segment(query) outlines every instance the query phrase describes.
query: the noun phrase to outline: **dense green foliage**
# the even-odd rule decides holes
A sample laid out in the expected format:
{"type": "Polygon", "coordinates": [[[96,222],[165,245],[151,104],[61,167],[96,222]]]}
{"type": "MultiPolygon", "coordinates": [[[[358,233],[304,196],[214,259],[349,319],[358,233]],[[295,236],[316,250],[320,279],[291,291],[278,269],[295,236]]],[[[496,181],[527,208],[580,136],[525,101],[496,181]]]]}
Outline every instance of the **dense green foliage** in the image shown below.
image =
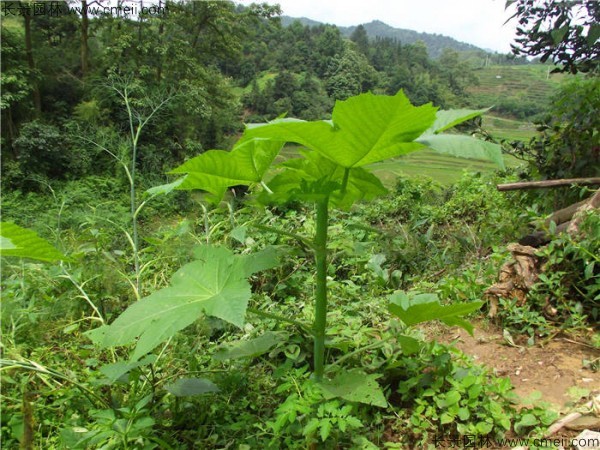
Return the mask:
{"type": "Polygon", "coordinates": [[[30,176],[54,179],[113,174],[114,162],[101,146],[120,156],[127,143],[126,111],[117,92],[128,84],[134,113],[145,116],[159,104],[166,102],[140,139],[136,161],[141,173],[158,174],[202,150],[228,146],[230,135],[242,129],[242,122],[262,121],[283,114],[309,120],[325,118],[335,101],[368,91],[393,95],[401,88],[415,105],[432,102],[444,108],[468,106],[467,87],[477,83],[472,68],[483,63],[469,61],[453,50],[440,50],[432,60],[422,42],[408,44],[391,37],[372,38],[359,26],[348,39],[334,25],[303,26],[299,21],[282,28],[278,8],[257,4],[246,8],[226,2],[163,2],[166,13],[147,14],[136,20],[91,11],[85,21],[80,15],[64,12],[87,2],[55,2],[57,14],[23,16],[12,11],[22,11],[27,2],[4,2],[15,9],[3,10],[2,33],[2,140],[6,150],[2,159],[3,186],[36,189],[40,186],[31,183],[30,176]]]}
{"type": "Polygon", "coordinates": [[[550,112],[539,125],[541,134],[538,138],[534,138],[528,147],[535,169],[544,178],[550,179],[600,176],[600,118],[597,113],[600,108],[600,78],[593,77],[586,79],[576,79],[564,85],[552,100],[550,112]]]}
{"type": "MultiPolygon", "coordinates": [[[[217,448],[232,442],[244,443],[252,448],[277,448],[285,441],[294,449],[316,441],[327,447],[361,445],[381,446],[386,442],[430,442],[434,435],[464,433],[472,426],[498,436],[522,417],[512,409],[507,381],[486,382],[486,391],[467,394],[473,380],[491,376],[448,347],[426,345],[410,356],[400,333],[421,340],[419,328],[409,329],[399,321],[390,321],[385,297],[397,289],[439,293],[442,299],[478,300],[487,283],[494,279],[497,266],[479,258],[518,233],[509,198],[496,192],[493,179],[466,176],[455,188],[447,189],[430,182],[402,181],[394,194],[348,212],[332,212],[330,243],[336,263],[328,267],[330,298],[329,358],[338,359],[344,367],[384,375],[376,381],[386,388],[389,406],[381,408],[329,397],[307,377],[312,350],[303,331],[294,324],[252,315],[241,331],[217,319],[197,323],[171,339],[163,350],[136,362],[114,362],[123,353],[93,350],[83,332],[114,319],[134,298],[130,284],[132,256],[118,228],[78,205],[77,195],[98,196],[80,182],[71,182],[54,193],[59,201],[55,207],[40,195],[8,195],[7,202],[21,204],[17,214],[22,223],[44,230],[78,261],[62,267],[5,263],[3,281],[4,363],[14,368],[4,372],[2,390],[7,399],[2,442],[15,444],[29,420],[35,427],[34,439],[74,447],[77,441],[91,445],[186,447],[217,448]],[[55,223],[60,216],[63,226],[54,238],[43,225],[55,223]],[[35,396],[32,416],[22,415],[21,405],[35,396]],[[418,421],[422,407],[430,411],[431,422],[418,421]],[[266,331],[277,335],[245,347],[266,331]],[[456,410],[434,400],[451,402],[460,395],[456,410]],[[423,397],[421,391],[428,385],[437,395],[423,397]],[[176,378],[208,380],[174,384],[176,378]],[[461,418],[449,424],[447,414],[457,413],[461,418]],[[384,437],[390,426],[398,434],[384,437]]],[[[254,253],[269,244],[296,255],[266,275],[257,274],[250,278],[254,291],[248,307],[274,315],[309,321],[312,316],[311,295],[305,287],[314,281],[305,251],[295,248],[293,237],[248,227],[249,221],[311,232],[315,224],[306,208],[267,209],[257,216],[249,207],[230,213],[227,208],[210,209],[203,220],[201,207],[188,205],[186,215],[159,221],[153,208],[153,219],[141,221],[144,244],[142,281],[144,293],[163,287],[177,268],[193,259],[191,243],[198,242],[232,246],[238,254],[254,253]]],[[[126,211],[127,197],[115,201],[126,211]]],[[[165,203],[160,214],[169,214],[165,203]]]]}
{"type": "MultiPolygon", "coordinates": [[[[135,18],[101,13],[22,16],[2,11],[2,223],[0,229],[2,268],[1,441],[6,448],[252,449],[307,448],[419,448],[467,434],[493,439],[504,435],[539,436],[555,415],[544,407],[516,409],[512,385],[450,346],[429,339],[443,325],[473,329],[469,322],[482,307],[484,290],[493,283],[507,255],[502,246],[521,237],[534,212],[514,208],[531,200],[520,193],[498,193],[495,184],[516,180],[511,170],[500,175],[480,159],[462,167],[457,155],[487,158],[501,166],[504,160],[494,144],[447,131],[459,124],[464,133],[476,132],[481,111],[435,109],[429,101],[443,108],[488,107],[492,102],[466,94],[478,75],[471,69],[507,58],[437,49],[433,60],[423,44],[369,36],[358,26],[347,37],[333,25],[280,24],[279,8],[261,4],[242,8],[228,2],[165,1],[168,14],[144,14],[135,18]],[[272,122],[248,128],[239,140],[244,122],[272,122]],[[441,158],[425,147],[447,153],[441,158]]],[[[598,316],[598,216],[590,213],[579,236],[559,236],[540,253],[551,270],[541,277],[526,308],[506,300],[499,318],[507,333],[524,333],[532,344],[559,331],[586,333],[598,316]]],[[[543,167],[558,171],[584,170],[591,156],[583,151],[598,138],[593,119],[596,79],[569,84],[558,97],[544,139],[543,167]],[[580,152],[571,166],[562,139],[580,152]]],[[[501,112],[517,116],[543,112],[546,106],[517,94],[501,112]]],[[[58,9],[89,5],[86,1],[53,2],[58,9]]],[[[23,11],[41,2],[10,2],[23,11]]]]}
{"type": "Polygon", "coordinates": [[[583,72],[598,72],[600,56],[600,6],[596,0],[572,0],[567,2],[556,0],[506,0],[507,7],[514,6],[516,11],[512,17],[518,19],[516,46],[512,44],[513,52],[518,55],[541,56],[542,63],[551,58],[556,65],[563,65],[556,69],[572,73],[583,72]]]}

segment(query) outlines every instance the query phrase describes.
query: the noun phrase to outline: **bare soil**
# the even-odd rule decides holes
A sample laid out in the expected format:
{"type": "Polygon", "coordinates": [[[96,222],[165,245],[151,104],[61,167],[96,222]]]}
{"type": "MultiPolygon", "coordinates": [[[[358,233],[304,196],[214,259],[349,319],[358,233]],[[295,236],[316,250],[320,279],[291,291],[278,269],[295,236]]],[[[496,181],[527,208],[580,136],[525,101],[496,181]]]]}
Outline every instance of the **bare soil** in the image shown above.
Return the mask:
{"type": "Polygon", "coordinates": [[[568,393],[571,388],[576,387],[594,392],[600,390],[600,373],[583,367],[583,360],[593,360],[600,357],[600,351],[574,339],[556,337],[542,347],[538,345],[529,347],[516,340],[516,346],[509,345],[503,337],[502,330],[486,323],[477,323],[475,327],[474,336],[459,328],[437,330],[436,339],[446,343],[454,342],[457,347],[476,361],[490,367],[498,376],[506,376],[510,378],[517,394],[521,397],[523,406],[532,403],[528,400],[535,391],[541,392],[541,399],[535,400],[549,403],[556,412],[563,412],[571,408],[574,398],[568,393]]]}

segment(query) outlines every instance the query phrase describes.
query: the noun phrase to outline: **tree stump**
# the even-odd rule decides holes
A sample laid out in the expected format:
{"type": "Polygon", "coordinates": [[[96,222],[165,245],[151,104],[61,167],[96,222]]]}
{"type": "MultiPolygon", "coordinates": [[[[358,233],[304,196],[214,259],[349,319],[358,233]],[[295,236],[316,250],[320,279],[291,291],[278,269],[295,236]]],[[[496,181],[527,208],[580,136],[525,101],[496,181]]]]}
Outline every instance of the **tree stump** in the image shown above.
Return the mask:
{"type": "MultiPolygon", "coordinates": [[[[517,243],[512,243],[507,246],[512,255],[512,260],[506,263],[501,267],[498,281],[484,292],[484,298],[489,301],[489,317],[496,317],[498,310],[498,298],[516,299],[519,307],[524,305],[529,291],[538,280],[540,273],[544,271],[544,267],[536,253],[538,247],[549,242],[552,237],[544,230],[538,230],[524,237],[517,243]]],[[[591,197],[554,213],[545,219],[544,227],[549,227],[551,223],[556,224],[556,233],[566,232],[571,235],[578,235],[580,225],[587,211],[600,209],[600,190],[597,190],[591,197]]],[[[552,315],[556,314],[556,310],[549,305],[548,300],[544,309],[547,314],[552,315]]]]}
{"type": "Polygon", "coordinates": [[[507,247],[514,259],[504,264],[500,270],[499,281],[485,291],[484,295],[489,301],[490,307],[489,316],[493,317],[497,314],[499,298],[516,299],[519,306],[521,306],[525,303],[528,292],[538,279],[541,268],[540,260],[536,255],[536,248],[515,243],[511,243],[507,247]]]}

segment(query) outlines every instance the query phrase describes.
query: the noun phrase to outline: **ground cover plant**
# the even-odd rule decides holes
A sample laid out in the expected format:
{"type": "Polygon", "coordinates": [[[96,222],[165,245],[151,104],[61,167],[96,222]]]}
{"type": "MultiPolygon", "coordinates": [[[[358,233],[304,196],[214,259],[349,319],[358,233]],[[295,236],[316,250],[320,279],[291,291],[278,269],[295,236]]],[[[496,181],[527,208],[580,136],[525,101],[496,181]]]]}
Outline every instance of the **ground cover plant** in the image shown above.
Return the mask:
{"type": "MultiPolygon", "coordinates": [[[[550,196],[498,192],[495,185],[525,176],[586,174],[595,168],[593,105],[597,82],[593,77],[566,84],[550,104],[550,93],[567,74],[551,75],[546,65],[477,50],[465,53],[427,44],[439,59],[428,56],[425,45],[370,35],[369,27],[358,26],[347,39],[336,25],[289,23],[277,6],[175,1],[162,2],[170,14],[127,16],[66,14],[73,2],[57,1],[51,18],[41,3],[7,2],[2,12],[2,186],[1,257],[0,436],[3,448],[143,449],[420,448],[457,445],[470,435],[487,447],[503,437],[538,438],[556,414],[543,404],[521,406],[510,381],[497,375],[514,372],[509,364],[481,366],[460,351],[476,323],[475,346],[496,332],[518,361],[559,335],[588,348],[600,345],[593,327],[598,317],[598,216],[590,213],[577,236],[554,235],[551,244],[537,253],[548,269],[531,292],[526,307],[507,299],[494,322],[487,322],[484,294],[508,256],[505,245],[526,234],[528,222],[552,210],[550,196]],[[549,112],[539,139],[522,142],[536,133],[529,122],[549,112]],[[512,155],[502,154],[492,140],[499,138],[512,155]],[[484,108],[494,104],[493,111],[448,108],[484,108]]],[[[597,380],[598,358],[588,350],[583,366],[569,353],[571,365],[597,380]]],[[[568,194],[580,197],[589,191],[571,189],[568,194]]],[[[500,351],[498,342],[479,346],[500,351]]],[[[579,387],[578,399],[592,393],[579,387]]],[[[540,368],[532,358],[526,367],[540,368]]]]}
{"type": "MultiPolygon", "coordinates": [[[[377,378],[389,406],[383,408],[341,398],[327,398],[311,378],[311,334],[295,324],[278,320],[281,316],[309,325],[313,317],[310,287],[314,282],[310,253],[295,248],[295,237],[250,227],[253,223],[305,233],[315,232],[310,209],[299,205],[262,210],[257,218],[254,206],[235,210],[232,222],[229,208],[208,209],[206,217],[199,205],[190,210],[191,215],[154,229],[144,223],[140,234],[166,257],[155,270],[162,288],[168,275],[193,258],[189,248],[196,242],[232,246],[237,255],[254,254],[270,245],[293,252],[268,274],[257,273],[250,278],[254,291],[248,307],[263,312],[262,317],[250,313],[242,330],[215,319],[200,320],[171,338],[159,352],[130,365],[127,352],[97,352],[81,332],[96,326],[97,321],[88,319],[90,306],[74,309],[77,293],[71,282],[61,283],[54,266],[5,264],[3,301],[10,298],[12,308],[3,308],[4,357],[13,361],[3,372],[3,395],[9,406],[4,412],[3,441],[16,443],[22,437],[25,424],[30,423],[35,441],[48,447],[149,446],[160,448],[213,448],[242,443],[252,448],[301,448],[318,443],[319,448],[370,448],[422,446],[443,434],[448,438],[477,424],[484,431],[491,427],[490,437],[504,434],[507,416],[513,424],[523,422],[520,433],[531,433],[552,418],[539,410],[515,412],[508,381],[490,383],[491,374],[475,366],[450,347],[422,343],[414,354],[406,354],[412,339],[423,340],[418,324],[409,327],[400,320],[390,322],[388,295],[400,287],[403,291],[417,285],[420,292],[434,292],[438,281],[443,281],[440,297],[475,300],[483,289],[477,253],[489,251],[515,231],[506,227],[493,228],[477,250],[447,235],[444,216],[448,199],[465,209],[457,217],[483,225],[490,212],[479,207],[469,210],[475,195],[482,195],[492,208],[498,194],[489,179],[468,175],[451,193],[431,182],[401,180],[397,194],[367,203],[352,212],[332,209],[329,244],[335,265],[328,265],[329,315],[327,354],[330,375],[357,370],[377,378]],[[424,247],[415,253],[401,251],[407,262],[399,286],[392,275],[400,261],[392,250],[408,245],[392,227],[415,229],[425,240],[407,243],[424,247]],[[486,390],[467,396],[472,378],[486,378],[486,390]],[[88,400],[72,383],[77,383],[101,397],[88,400]],[[452,401],[457,393],[461,394],[456,410],[436,401],[452,401]],[[473,256],[466,269],[458,255],[466,253],[473,256]],[[448,272],[423,279],[423,273],[437,273],[444,266],[448,272]],[[24,401],[32,406],[30,416],[21,412],[24,401]],[[462,417],[447,423],[446,410],[462,417]],[[371,261],[374,253],[387,255],[385,260],[371,261]],[[429,251],[433,259],[423,262],[422,251],[429,251]],[[456,386],[449,381],[468,375],[456,386]],[[53,323],[43,332],[39,325],[53,323]],[[479,416],[499,419],[475,420],[479,416]],[[401,346],[398,337],[407,336],[401,346]]],[[[102,300],[103,288],[92,280],[83,286],[93,301],[99,302],[109,324],[126,305],[102,300]]],[[[94,254],[87,254],[89,268],[76,276],[81,281],[94,274],[94,254]]],[[[111,253],[128,245],[103,240],[104,250],[111,253]]],[[[416,297],[414,292],[394,294],[396,304],[416,297]]],[[[143,265],[154,258],[154,251],[140,253],[143,265]]],[[[70,234],[65,233],[62,244],[71,249],[70,234]]],[[[506,212],[506,222],[511,220],[510,208],[499,209],[506,212]]],[[[156,283],[143,276],[143,284],[152,286],[156,283]]],[[[492,278],[493,263],[485,276],[492,278]]],[[[497,225],[502,215],[490,218],[497,225]]],[[[131,271],[132,258],[125,260],[131,271]]]]}

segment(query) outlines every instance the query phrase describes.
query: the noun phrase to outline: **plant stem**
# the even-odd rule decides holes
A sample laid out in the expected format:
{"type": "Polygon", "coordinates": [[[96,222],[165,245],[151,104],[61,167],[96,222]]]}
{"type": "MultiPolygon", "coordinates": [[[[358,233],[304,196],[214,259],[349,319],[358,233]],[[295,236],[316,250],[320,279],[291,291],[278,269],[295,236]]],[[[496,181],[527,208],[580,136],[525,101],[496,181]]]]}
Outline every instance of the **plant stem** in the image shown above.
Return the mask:
{"type": "Polygon", "coordinates": [[[286,236],[292,238],[296,240],[304,246],[313,250],[315,248],[313,243],[301,236],[295,233],[289,232],[265,225],[257,224],[251,224],[252,227],[260,230],[272,232],[279,235],[286,236]]]}
{"type": "Polygon", "coordinates": [[[77,381],[61,373],[51,369],[49,369],[33,361],[25,359],[23,361],[4,359],[0,359],[0,370],[19,369],[27,370],[39,373],[63,380],[72,384],[81,390],[85,396],[89,399],[92,404],[94,404],[92,398],[110,408],[110,404],[101,397],[77,381]]]}
{"type": "Polygon", "coordinates": [[[342,182],[341,190],[340,190],[342,197],[346,194],[349,175],[350,170],[349,168],[345,168],[342,182]]]}
{"type": "Polygon", "coordinates": [[[314,339],[314,376],[316,381],[322,381],[324,371],[325,349],[326,315],[327,311],[327,245],[328,217],[328,207],[329,197],[323,199],[316,202],[316,230],[314,242],[314,247],[316,263],[316,288],[315,315],[313,327],[314,339]]]}
{"type": "Polygon", "coordinates": [[[68,279],[76,288],[80,293],[80,297],[84,299],[92,309],[96,315],[98,320],[100,321],[102,325],[105,325],[105,321],[101,313],[83,288],[85,282],[80,285],[61,263],[61,266],[63,273],[60,277],[68,279]]]}
{"type": "Polygon", "coordinates": [[[204,230],[206,239],[206,243],[209,244],[210,242],[210,229],[209,222],[208,211],[205,205],[201,203],[200,204],[200,205],[203,211],[204,226],[204,230]]]}
{"type": "Polygon", "coordinates": [[[330,367],[340,365],[344,361],[353,357],[356,355],[365,351],[379,348],[383,346],[395,336],[388,336],[387,338],[380,340],[376,342],[359,348],[351,352],[344,355],[338,359],[333,363],[332,363],[330,367]]]}
{"type": "Polygon", "coordinates": [[[138,299],[140,292],[140,269],[139,246],[136,195],[136,186],[135,188],[136,175],[137,146],[142,127],[140,123],[134,132],[134,118],[129,99],[127,90],[125,88],[123,96],[128,114],[130,127],[132,155],[130,170],[130,203],[132,224],[132,228],[134,248],[135,284],[136,291],[138,294],[138,299]]]}
{"type": "Polygon", "coordinates": [[[284,322],[289,323],[299,328],[303,331],[313,336],[313,331],[306,325],[298,321],[275,314],[258,310],[259,309],[251,308],[247,308],[247,312],[263,317],[270,318],[275,320],[284,322]]]}

